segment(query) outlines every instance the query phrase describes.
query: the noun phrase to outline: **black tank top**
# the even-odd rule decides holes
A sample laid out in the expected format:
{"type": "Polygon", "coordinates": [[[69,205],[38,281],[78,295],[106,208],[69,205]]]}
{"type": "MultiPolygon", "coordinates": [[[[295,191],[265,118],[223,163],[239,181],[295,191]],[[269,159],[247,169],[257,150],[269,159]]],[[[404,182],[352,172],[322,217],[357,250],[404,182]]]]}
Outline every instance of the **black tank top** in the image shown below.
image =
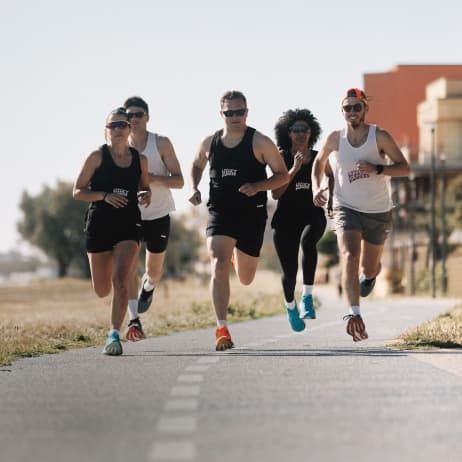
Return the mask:
{"type": "Polygon", "coordinates": [[[109,219],[122,219],[140,221],[140,213],[138,205],[137,192],[138,192],[141,173],[140,159],[138,151],[133,148],[129,148],[133,158],[129,167],[120,167],[116,165],[106,143],[99,148],[102,152],[102,160],[101,164],[92,176],[90,184],[91,189],[97,191],[104,191],[110,193],[117,193],[128,198],[128,204],[122,208],[116,208],[104,201],[99,201],[91,202],[89,208],[109,219]]]}
{"type": "Polygon", "coordinates": [[[207,204],[210,210],[249,212],[254,211],[256,207],[266,210],[267,195],[266,191],[260,192],[253,197],[249,197],[239,192],[239,187],[244,184],[257,182],[267,178],[265,165],[260,163],[255,157],[253,149],[253,137],[255,132],[255,128],[247,127],[244,137],[238,145],[232,148],[225,147],[221,140],[222,130],[216,132],[213,137],[209,154],[210,178],[209,200],[207,204]]]}
{"type": "MultiPolygon", "coordinates": [[[[308,223],[320,215],[324,215],[323,209],[314,205],[313,200],[311,180],[312,167],[317,151],[311,150],[311,160],[307,164],[303,164],[300,169],[289,184],[285,192],[278,200],[277,207],[272,220],[272,226],[286,222],[289,223],[294,220],[307,222],[308,223]]],[[[282,151],[282,155],[288,170],[293,166],[294,160],[293,155],[287,151],[282,151]]]]}

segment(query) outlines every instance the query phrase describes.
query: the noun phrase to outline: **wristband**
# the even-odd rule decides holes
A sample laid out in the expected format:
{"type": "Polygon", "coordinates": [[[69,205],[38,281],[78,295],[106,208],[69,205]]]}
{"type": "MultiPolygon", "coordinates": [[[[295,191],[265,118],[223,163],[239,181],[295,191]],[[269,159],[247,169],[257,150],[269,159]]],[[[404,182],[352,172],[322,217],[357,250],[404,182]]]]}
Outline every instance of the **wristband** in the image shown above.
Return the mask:
{"type": "Polygon", "coordinates": [[[105,201],[106,197],[108,194],[108,192],[104,192],[103,196],[102,201],[105,201]]]}
{"type": "Polygon", "coordinates": [[[379,164],[375,166],[377,176],[378,175],[379,175],[383,173],[384,169],[384,165],[379,164]]]}

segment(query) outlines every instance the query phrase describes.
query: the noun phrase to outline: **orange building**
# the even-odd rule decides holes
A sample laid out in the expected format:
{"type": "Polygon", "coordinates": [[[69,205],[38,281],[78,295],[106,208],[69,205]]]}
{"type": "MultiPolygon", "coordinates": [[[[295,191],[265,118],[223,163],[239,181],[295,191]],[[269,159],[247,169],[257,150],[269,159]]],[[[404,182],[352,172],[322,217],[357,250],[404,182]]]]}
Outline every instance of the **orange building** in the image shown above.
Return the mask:
{"type": "Polygon", "coordinates": [[[410,162],[417,162],[419,143],[419,131],[417,123],[417,105],[425,99],[425,92],[427,84],[441,77],[462,77],[462,65],[398,65],[389,72],[379,73],[369,73],[364,75],[364,91],[371,98],[367,121],[378,125],[390,132],[400,146],[409,148],[410,162]]]}

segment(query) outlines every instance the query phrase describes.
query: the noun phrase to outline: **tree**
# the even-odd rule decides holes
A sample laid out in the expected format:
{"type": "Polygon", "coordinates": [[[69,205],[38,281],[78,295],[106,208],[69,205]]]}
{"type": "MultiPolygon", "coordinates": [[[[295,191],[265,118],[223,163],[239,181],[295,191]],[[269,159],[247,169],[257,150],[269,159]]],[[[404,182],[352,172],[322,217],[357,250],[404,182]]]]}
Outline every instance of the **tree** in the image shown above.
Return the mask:
{"type": "Polygon", "coordinates": [[[339,258],[337,240],[336,236],[334,232],[329,230],[323,236],[318,243],[318,246],[317,246],[319,253],[326,255],[328,258],[326,263],[326,267],[330,267],[335,265],[339,262],[339,258]]]}
{"type": "Polygon", "coordinates": [[[176,276],[182,273],[191,271],[193,264],[197,261],[199,249],[202,243],[202,241],[197,231],[186,227],[183,223],[181,219],[172,217],[171,222],[171,228],[164,266],[164,273],[166,277],[176,276]]]}
{"type": "Polygon", "coordinates": [[[88,204],[72,199],[72,184],[60,180],[54,189],[47,186],[36,196],[29,195],[27,191],[23,192],[20,207],[23,213],[23,218],[18,224],[18,231],[24,239],[42,250],[46,255],[55,260],[58,266],[58,274],[60,278],[67,275],[70,265],[75,264],[83,275],[88,276],[89,274],[85,250],[84,225],[84,217],[88,204]]]}

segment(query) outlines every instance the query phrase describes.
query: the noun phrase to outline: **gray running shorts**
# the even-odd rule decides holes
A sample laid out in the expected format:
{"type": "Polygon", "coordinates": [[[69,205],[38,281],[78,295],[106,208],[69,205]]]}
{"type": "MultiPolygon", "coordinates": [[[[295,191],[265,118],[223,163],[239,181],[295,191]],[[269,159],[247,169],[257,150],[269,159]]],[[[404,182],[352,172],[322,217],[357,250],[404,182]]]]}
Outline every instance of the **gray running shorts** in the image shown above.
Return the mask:
{"type": "Polygon", "coordinates": [[[356,230],[360,231],[364,240],[369,243],[376,245],[383,245],[390,232],[392,220],[392,212],[390,211],[382,213],[367,213],[361,212],[345,207],[334,207],[334,217],[333,219],[335,228],[337,233],[347,230],[356,230]]]}

